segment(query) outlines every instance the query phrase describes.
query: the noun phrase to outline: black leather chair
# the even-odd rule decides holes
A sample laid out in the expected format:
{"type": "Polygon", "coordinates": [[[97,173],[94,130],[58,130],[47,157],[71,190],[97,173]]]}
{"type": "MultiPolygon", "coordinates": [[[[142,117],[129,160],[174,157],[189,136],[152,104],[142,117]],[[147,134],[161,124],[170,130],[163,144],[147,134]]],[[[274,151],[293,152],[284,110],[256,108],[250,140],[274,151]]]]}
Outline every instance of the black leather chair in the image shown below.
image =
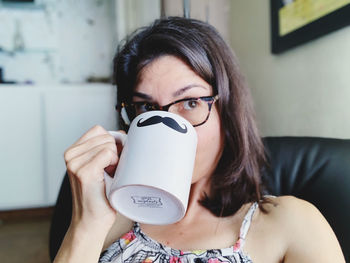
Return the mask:
{"type": "MultiPolygon", "coordinates": [[[[313,203],[322,213],[331,225],[340,243],[347,262],[350,262],[350,140],[310,137],[265,137],[264,142],[270,165],[263,172],[263,176],[269,189],[269,193],[275,195],[293,195],[313,203]]],[[[50,232],[50,256],[52,260],[55,256],[70,223],[72,206],[71,205],[71,195],[69,181],[66,175],[61,187],[52,221],[50,232]]]]}

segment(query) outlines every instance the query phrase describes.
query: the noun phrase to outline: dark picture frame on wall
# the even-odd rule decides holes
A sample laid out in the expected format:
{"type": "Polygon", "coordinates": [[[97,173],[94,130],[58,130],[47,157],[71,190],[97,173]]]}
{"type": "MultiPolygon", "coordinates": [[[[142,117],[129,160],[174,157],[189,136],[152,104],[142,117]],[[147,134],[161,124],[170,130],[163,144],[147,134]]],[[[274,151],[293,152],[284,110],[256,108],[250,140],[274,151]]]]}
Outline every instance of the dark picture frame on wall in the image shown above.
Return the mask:
{"type": "Polygon", "coordinates": [[[344,27],[350,25],[350,0],[321,0],[317,1],[301,0],[270,0],[271,30],[271,52],[274,54],[278,54],[297,46],[344,27]],[[320,5],[320,8],[315,8],[309,4],[312,2],[316,3],[320,5]],[[302,6],[304,2],[306,6],[302,6]]]}

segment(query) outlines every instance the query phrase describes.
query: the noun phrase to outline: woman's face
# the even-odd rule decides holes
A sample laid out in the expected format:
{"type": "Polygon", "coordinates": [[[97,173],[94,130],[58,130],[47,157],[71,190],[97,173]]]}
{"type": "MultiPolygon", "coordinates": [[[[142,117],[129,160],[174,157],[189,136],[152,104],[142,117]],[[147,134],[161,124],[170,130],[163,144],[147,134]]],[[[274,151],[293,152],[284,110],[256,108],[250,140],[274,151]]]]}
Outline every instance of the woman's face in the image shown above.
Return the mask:
{"type": "MultiPolygon", "coordinates": [[[[156,59],[149,64],[141,71],[139,81],[135,89],[133,101],[145,101],[155,103],[162,106],[183,98],[210,96],[214,95],[211,86],[193,71],[181,60],[173,56],[162,56],[156,59]]],[[[223,138],[221,130],[221,123],[217,109],[214,103],[209,118],[205,123],[199,126],[195,127],[198,137],[198,143],[194,171],[192,179],[192,183],[196,183],[201,179],[208,179],[214,171],[221,156],[223,145],[223,138]]]]}

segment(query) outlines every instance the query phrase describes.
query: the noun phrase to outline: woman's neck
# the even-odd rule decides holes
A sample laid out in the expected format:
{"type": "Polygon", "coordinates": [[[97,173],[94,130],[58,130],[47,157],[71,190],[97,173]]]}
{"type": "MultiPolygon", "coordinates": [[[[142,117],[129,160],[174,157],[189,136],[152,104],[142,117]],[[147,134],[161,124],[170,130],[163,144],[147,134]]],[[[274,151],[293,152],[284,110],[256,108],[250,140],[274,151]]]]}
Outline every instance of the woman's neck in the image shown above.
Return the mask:
{"type": "Polygon", "coordinates": [[[210,190],[210,179],[207,177],[203,177],[205,178],[202,178],[198,181],[192,184],[189,196],[188,204],[186,213],[184,217],[180,222],[182,223],[180,224],[190,224],[194,221],[198,220],[198,216],[200,215],[202,216],[206,214],[214,216],[215,215],[212,215],[210,211],[199,203],[199,201],[203,199],[205,193],[209,194],[210,190]]]}

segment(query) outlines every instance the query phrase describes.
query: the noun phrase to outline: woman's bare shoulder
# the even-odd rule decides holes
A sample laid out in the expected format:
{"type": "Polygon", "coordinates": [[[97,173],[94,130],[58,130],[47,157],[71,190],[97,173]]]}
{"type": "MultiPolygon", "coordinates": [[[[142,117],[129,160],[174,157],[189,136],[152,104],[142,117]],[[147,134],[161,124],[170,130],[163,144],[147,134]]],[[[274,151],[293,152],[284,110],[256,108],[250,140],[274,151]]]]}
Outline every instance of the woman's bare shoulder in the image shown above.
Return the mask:
{"type": "Polygon", "coordinates": [[[275,229],[278,229],[279,233],[284,236],[286,247],[284,262],[345,262],[342,253],[339,243],[332,229],[322,214],[314,205],[307,201],[291,196],[283,196],[279,197],[267,197],[270,202],[264,205],[268,213],[264,214],[268,222],[274,225],[275,229]]]}
{"type": "MultiPolygon", "coordinates": [[[[312,230],[316,226],[323,228],[331,229],[328,223],[316,206],[309,202],[293,196],[280,196],[278,197],[267,197],[268,201],[264,206],[268,212],[264,215],[271,223],[287,232],[298,234],[294,232],[296,229],[300,229],[304,227],[311,227],[312,230]]],[[[304,230],[301,234],[305,234],[304,230]]]]}
{"type": "MultiPolygon", "coordinates": [[[[281,216],[281,217],[290,215],[288,214],[293,212],[294,216],[296,212],[306,212],[308,215],[315,216],[320,213],[316,207],[312,204],[309,202],[293,196],[288,195],[290,196],[277,196],[279,197],[272,196],[268,196],[264,197],[269,201],[264,206],[267,210],[270,213],[274,216],[281,216]]],[[[300,216],[304,218],[304,214],[299,213],[300,216]]]]}
{"type": "Polygon", "coordinates": [[[264,208],[265,212],[260,211],[259,215],[257,218],[257,222],[259,226],[265,229],[273,229],[273,233],[275,238],[281,236],[283,240],[286,235],[287,236],[294,231],[293,228],[298,228],[305,224],[307,220],[308,221],[312,221],[316,218],[322,217],[321,213],[317,209],[315,206],[308,202],[293,196],[281,196],[277,197],[273,196],[265,196],[265,200],[268,202],[263,203],[262,207],[264,208]]]}

